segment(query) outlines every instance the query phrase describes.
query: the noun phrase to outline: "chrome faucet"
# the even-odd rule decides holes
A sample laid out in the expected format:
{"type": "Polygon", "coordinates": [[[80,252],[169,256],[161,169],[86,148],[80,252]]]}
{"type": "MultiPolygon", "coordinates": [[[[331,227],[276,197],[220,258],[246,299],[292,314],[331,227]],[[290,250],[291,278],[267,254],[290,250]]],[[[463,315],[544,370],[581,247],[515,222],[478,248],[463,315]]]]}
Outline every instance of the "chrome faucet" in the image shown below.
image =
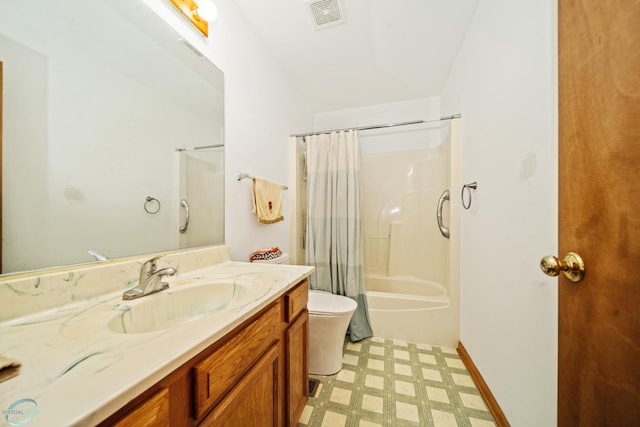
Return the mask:
{"type": "Polygon", "coordinates": [[[94,257],[96,261],[107,261],[108,259],[107,257],[93,250],[88,250],[88,254],[93,257],[94,257]]]}
{"type": "Polygon", "coordinates": [[[123,294],[123,300],[129,300],[139,298],[147,295],[167,289],[169,285],[161,280],[165,276],[172,276],[177,273],[176,269],[172,267],[168,267],[157,271],[157,260],[161,257],[154,257],[144,263],[141,268],[139,282],[136,287],[126,290],[123,294]]]}

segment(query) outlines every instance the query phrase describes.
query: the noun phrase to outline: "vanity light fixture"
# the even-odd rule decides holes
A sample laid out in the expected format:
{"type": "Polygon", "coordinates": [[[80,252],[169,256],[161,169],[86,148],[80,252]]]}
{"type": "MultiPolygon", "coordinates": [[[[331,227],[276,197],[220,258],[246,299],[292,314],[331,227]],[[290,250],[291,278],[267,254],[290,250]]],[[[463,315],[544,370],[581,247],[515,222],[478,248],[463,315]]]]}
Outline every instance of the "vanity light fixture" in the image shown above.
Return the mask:
{"type": "Polygon", "coordinates": [[[208,36],[208,24],[214,22],[217,18],[217,9],[211,0],[170,0],[171,3],[206,37],[208,36]]]}

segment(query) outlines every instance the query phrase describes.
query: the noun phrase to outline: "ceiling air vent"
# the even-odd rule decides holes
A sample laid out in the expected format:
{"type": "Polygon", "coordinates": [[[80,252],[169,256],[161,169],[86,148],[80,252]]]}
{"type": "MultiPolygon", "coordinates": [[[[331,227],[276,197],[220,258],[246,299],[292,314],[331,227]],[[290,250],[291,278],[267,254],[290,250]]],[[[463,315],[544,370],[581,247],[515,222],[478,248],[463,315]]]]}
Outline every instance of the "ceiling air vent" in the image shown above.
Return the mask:
{"type": "Polygon", "coordinates": [[[316,29],[322,29],[341,24],[345,22],[345,19],[341,0],[304,0],[312,17],[316,29]]]}

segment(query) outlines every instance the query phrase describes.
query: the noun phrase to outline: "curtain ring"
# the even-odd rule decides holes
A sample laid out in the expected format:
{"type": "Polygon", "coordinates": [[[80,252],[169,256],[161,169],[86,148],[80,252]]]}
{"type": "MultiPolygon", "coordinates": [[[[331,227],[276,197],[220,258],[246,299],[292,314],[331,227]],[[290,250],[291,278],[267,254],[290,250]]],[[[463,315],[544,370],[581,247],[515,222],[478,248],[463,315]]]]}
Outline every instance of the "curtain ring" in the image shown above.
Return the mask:
{"type": "Polygon", "coordinates": [[[155,214],[159,212],[161,207],[161,205],[159,201],[155,198],[150,196],[147,196],[144,205],[144,209],[147,213],[151,214],[155,214]]]}
{"type": "Polygon", "coordinates": [[[476,190],[477,188],[477,182],[473,182],[468,184],[464,184],[462,189],[461,192],[461,197],[462,205],[465,209],[469,209],[471,205],[472,199],[471,189],[476,190]],[[465,202],[465,189],[467,190],[468,196],[468,203],[465,202]]]}

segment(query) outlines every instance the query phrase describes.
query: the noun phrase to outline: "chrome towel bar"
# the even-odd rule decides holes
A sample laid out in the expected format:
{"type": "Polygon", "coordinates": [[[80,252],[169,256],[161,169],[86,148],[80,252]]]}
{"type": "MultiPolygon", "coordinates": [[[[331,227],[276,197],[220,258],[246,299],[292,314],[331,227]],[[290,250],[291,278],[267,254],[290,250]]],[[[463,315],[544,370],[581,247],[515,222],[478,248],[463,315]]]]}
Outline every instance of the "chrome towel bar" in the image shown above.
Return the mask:
{"type": "Polygon", "coordinates": [[[478,186],[477,187],[477,182],[473,182],[468,184],[464,184],[462,189],[461,192],[461,196],[462,206],[466,209],[468,210],[470,208],[472,200],[472,196],[471,189],[476,190],[478,186]],[[465,202],[465,189],[467,190],[468,196],[468,203],[465,202]]]}
{"type": "MultiPolygon", "coordinates": [[[[249,174],[242,172],[237,172],[237,176],[236,177],[237,181],[239,181],[243,179],[253,179],[256,177],[249,174]]],[[[284,185],[282,185],[282,189],[284,190],[288,190],[288,187],[284,185]]]]}

